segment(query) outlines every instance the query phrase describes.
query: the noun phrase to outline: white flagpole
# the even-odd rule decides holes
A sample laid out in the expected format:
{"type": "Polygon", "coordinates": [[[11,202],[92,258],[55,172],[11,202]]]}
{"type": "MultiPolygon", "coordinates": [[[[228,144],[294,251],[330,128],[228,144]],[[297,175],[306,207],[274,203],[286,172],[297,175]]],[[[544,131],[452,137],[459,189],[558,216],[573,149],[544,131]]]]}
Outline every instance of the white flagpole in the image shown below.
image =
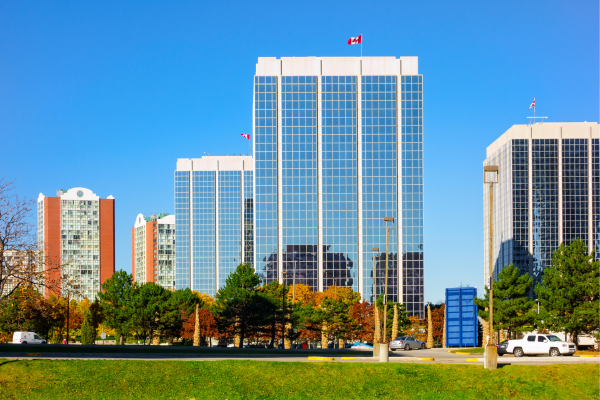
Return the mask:
{"type": "Polygon", "coordinates": [[[361,34],[361,59],[362,57],[362,32],[361,34]]]}

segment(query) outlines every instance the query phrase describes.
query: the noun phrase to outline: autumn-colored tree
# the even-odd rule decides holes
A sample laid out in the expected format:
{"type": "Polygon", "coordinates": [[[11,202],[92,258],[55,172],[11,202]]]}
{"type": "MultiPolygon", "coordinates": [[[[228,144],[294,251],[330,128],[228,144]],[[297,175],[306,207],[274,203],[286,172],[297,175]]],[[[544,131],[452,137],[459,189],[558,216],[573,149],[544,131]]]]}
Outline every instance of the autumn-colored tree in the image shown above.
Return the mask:
{"type": "Polygon", "coordinates": [[[297,303],[308,304],[313,302],[315,295],[313,291],[311,286],[304,284],[298,284],[294,285],[291,285],[287,295],[290,299],[293,297],[297,303]]]}
{"type": "Polygon", "coordinates": [[[433,336],[434,342],[441,343],[443,336],[444,320],[445,308],[445,304],[442,304],[441,307],[434,308],[432,311],[433,336]]]}
{"type": "Polygon", "coordinates": [[[408,336],[413,336],[417,340],[426,341],[427,335],[427,321],[421,318],[417,315],[409,316],[410,325],[403,330],[404,334],[408,336]]]}
{"type": "Polygon", "coordinates": [[[351,332],[348,339],[351,339],[366,342],[373,342],[374,326],[374,310],[373,305],[365,301],[356,304],[353,304],[350,308],[350,316],[352,320],[351,332]]]}

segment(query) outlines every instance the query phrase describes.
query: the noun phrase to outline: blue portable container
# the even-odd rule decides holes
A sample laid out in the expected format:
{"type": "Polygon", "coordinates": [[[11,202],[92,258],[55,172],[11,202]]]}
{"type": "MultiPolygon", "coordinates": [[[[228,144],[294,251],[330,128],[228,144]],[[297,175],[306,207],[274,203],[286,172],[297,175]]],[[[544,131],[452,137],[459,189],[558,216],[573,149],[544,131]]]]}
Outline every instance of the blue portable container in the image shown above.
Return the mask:
{"type": "Polygon", "coordinates": [[[477,307],[474,303],[477,293],[477,289],[472,287],[455,288],[446,289],[446,347],[476,347],[478,344],[478,330],[477,307]]]}

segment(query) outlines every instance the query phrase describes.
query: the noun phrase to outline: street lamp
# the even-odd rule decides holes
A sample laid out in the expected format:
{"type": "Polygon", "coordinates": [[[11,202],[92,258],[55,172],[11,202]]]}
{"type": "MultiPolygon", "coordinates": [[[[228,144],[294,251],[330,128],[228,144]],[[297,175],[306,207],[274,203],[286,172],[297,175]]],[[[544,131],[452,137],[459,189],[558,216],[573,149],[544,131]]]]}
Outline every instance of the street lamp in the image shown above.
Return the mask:
{"type": "Polygon", "coordinates": [[[375,305],[377,296],[376,285],[376,262],[375,260],[380,257],[379,248],[374,247],[372,248],[371,249],[371,255],[373,262],[373,275],[374,279],[373,288],[373,305],[375,305]]]}
{"type": "Polygon", "coordinates": [[[386,342],[387,318],[387,302],[388,280],[388,269],[389,247],[389,232],[394,229],[394,217],[384,217],[383,222],[383,229],[386,229],[386,252],[385,275],[385,286],[384,291],[385,289],[384,302],[384,324],[383,339],[383,343],[388,343],[386,342]],[[391,227],[388,223],[388,227],[386,227],[386,222],[391,222],[391,227]]]}
{"type": "Polygon", "coordinates": [[[497,368],[497,349],[494,344],[493,325],[493,184],[498,182],[499,171],[498,166],[484,166],[484,184],[489,184],[489,201],[490,205],[489,210],[489,284],[489,330],[491,338],[487,345],[486,352],[486,368],[492,370],[497,368]]]}

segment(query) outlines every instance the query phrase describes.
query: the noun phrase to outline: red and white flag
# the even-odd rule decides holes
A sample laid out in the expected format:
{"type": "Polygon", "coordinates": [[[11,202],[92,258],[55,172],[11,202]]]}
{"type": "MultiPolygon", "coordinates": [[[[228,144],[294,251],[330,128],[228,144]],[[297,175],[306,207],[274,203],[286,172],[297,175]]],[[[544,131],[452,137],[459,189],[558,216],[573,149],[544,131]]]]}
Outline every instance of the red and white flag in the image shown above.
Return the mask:
{"type": "Polygon", "coordinates": [[[348,45],[361,44],[362,42],[362,34],[357,37],[351,37],[348,41],[348,45]]]}
{"type": "Polygon", "coordinates": [[[240,135],[249,140],[250,140],[250,134],[243,134],[243,133],[240,135]]]}
{"type": "Polygon", "coordinates": [[[535,107],[535,97],[529,108],[530,109],[533,107],[535,107]]]}

